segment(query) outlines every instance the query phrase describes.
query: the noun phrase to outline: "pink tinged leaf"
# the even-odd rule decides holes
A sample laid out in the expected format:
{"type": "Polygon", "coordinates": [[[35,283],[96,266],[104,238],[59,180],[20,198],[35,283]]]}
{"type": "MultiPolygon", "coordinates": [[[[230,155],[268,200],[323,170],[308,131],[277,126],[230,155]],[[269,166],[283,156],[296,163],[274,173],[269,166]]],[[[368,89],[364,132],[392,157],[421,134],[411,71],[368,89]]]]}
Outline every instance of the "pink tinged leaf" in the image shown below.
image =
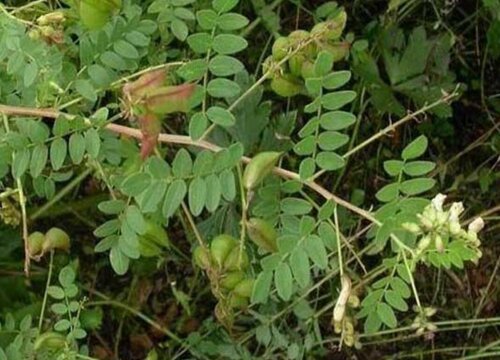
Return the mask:
{"type": "Polygon", "coordinates": [[[158,88],[164,85],[166,80],[166,71],[162,69],[146,73],[133,82],[125,84],[123,87],[123,93],[125,97],[131,100],[139,100],[144,96],[150,91],[158,88]]]}
{"type": "Polygon", "coordinates": [[[177,112],[186,112],[188,109],[188,101],[195,89],[195,84],[183,84],[176,86],[169,86],[156,89],[149,92],[144,102],[147,109],[156,114],[167,114],[177,112]]]}
{"type": "Polygon", "coordinates": [[[160,120],[156,115],[152,114],[145,114],[138,117],[139,121],[140,128],[142,133],[141,146],[141,157],[143,160],[147,158],[153,152],[158,140],[158,137],[161,131],[161,124],[160,120]]]}

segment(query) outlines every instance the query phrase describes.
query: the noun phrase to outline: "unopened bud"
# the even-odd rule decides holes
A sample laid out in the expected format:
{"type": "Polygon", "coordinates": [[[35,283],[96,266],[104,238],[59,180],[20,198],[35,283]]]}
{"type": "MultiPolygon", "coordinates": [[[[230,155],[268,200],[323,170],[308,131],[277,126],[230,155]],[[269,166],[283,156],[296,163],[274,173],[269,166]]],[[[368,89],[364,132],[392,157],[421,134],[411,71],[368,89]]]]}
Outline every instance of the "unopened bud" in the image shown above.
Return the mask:
{"type": "Polygon", "coordinates": [[[406,222],[408,223],[403,223],[402,226],[404,229],[415,234],[419,234],[421,231],[420,225],[413,223],[406,222]]]}
{"type": "Polygon", "coordinates": [[[435,246],[438,252],[442,253],[444,250],[444,245],[442,237],[438,234],[436,234],[434,239],[435,241],[435,246]]]}
{"type": "Polygon", "coordinates": [[[474,220],[474,221],[470,223],[468,227],[468,231],[471,232],[476,233],[476,234],[482,230],[484,226],[484,220],[480,217],[479,217],[474,220]]]}

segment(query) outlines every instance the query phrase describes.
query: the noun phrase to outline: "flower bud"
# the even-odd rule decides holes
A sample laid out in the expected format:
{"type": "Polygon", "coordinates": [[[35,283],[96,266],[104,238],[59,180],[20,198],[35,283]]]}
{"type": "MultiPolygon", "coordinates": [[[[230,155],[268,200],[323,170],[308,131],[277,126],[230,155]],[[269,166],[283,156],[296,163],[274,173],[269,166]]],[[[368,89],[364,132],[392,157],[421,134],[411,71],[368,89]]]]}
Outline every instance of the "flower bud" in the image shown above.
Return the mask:
{"type": "Polygon", "coordinates": [[[459,222],[459,218],[460,214],[464,211],[464,207],[462,203],[463,202],[454,202],[451,206],[449,210],[449,220],[455,222],[459,222]]]}
{"type": "Polygon", "coordinates": [[[449,231],[451,235],[455,236],[459,235],[461,231],[461,227],[459,222],[457,221],[450,221],[449,224],[449,231]]]}
{"type": "Polygon", "coordinates": [[[267,175],[271,172],[275,165],[281,155],[281,152],[262,152],[253,157],[246,167],[243,176],[243,184],[246,189],[249,190],[253,189],[262,182],[267,175]]]}
{"type": "Polygon", "coordinates": [[[406,222],[402,224],[403,229],[404,229],[412,233],[417,234],[421,233],[421,229],[419,225],[418,224],[406,222]]]}
{"type": "Polygon", "coordinates": [[[351,291],[351,282],[349,278],[345,274],[341,278],[341,290],[337,301],[333,311],[333,319],[332,319],[334,323],[338,323],[342,321],[344,317],[346,309],[346,305],[348,301],[351,291]]]}
{"type": "Polygon", "coordinates": [[[432,221],[425,215],[425,211],[424,210],[424,214],[418,214],[417,216],[419,219],[421,224],[426,230],[430,230],[433,229],[434,225],[432,221]]]}
{"type": "Polygon", "coordinates": [[[444,252],[444,245],[442,237],[438,234],[436,234],[434,238],[435,244],[435,248],[436,246],[437,251],[441,253],[444,252]]]}
{"type": "Polygon", "coordinates": [[[431,242],[431,238],[430,235],[426,235],[419,241],[418,246],[418,250],[423,251],[429,246],[431,242]]]}
{"type": "Polygon", "coordinates": [[[37,19],[37,23],[42,26],[46,25],[55,24],[59,24],[65,21],[65,17],[63,13],[60,11],[56,11],[41,16],[37,19]]]}
{"type": "Polygon", "coordinates": [[[476,233],[476,234],[482,230],[484,226],[484,220],[480,217],[479,217],[474,220],[474,221],[470,223],[468,227],[468,231],[471,232],[476,233]]]}

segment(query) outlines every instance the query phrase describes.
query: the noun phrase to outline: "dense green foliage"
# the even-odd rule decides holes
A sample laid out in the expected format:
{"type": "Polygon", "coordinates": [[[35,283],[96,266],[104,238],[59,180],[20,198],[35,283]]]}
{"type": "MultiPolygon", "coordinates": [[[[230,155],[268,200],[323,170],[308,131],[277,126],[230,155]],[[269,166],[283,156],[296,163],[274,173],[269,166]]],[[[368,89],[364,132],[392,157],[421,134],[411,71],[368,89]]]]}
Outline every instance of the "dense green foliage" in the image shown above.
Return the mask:
{"type": "Polygon", "coordinates": [[[500,133],[497,61],[500,56],[500,0],[482,0],[473,6],[452,1],[306,2],[287,0],[56,0],[6,1],[0,5],[0,298],[0,360],[85,359],[189,359],[458,358],[500,358],[499,288],[498,223],[500,133]]]}

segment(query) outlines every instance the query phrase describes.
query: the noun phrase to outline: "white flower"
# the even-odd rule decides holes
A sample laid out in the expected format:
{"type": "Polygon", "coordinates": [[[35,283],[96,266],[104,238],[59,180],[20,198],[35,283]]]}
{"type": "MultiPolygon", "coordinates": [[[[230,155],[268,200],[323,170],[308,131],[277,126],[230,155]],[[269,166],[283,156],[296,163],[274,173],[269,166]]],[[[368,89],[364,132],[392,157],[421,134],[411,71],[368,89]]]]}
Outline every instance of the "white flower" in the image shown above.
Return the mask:
{"type": "Polygon", "coordinates": [[[480,217],[479,217],[469,224],[468,229],[469,232],[477,233],[482,230],[485,224],[484,225],[484,220],[480,217]]]}
{"type": "Polygon", "coordinates": [[[464,207],[462,203],[463,202],[454,202],[451,206],[449,211],[450,215],[450,221],[454,222],[458,222],[459,215],[464,211],[464,207]]]}
{"type": "Polygon", "coordinates": [[[447,196],[443,194],[439,193],[432,199],[432,204],[437,211],[442,212],[443,210],[443,205],[445,200],[447,196]]]}

